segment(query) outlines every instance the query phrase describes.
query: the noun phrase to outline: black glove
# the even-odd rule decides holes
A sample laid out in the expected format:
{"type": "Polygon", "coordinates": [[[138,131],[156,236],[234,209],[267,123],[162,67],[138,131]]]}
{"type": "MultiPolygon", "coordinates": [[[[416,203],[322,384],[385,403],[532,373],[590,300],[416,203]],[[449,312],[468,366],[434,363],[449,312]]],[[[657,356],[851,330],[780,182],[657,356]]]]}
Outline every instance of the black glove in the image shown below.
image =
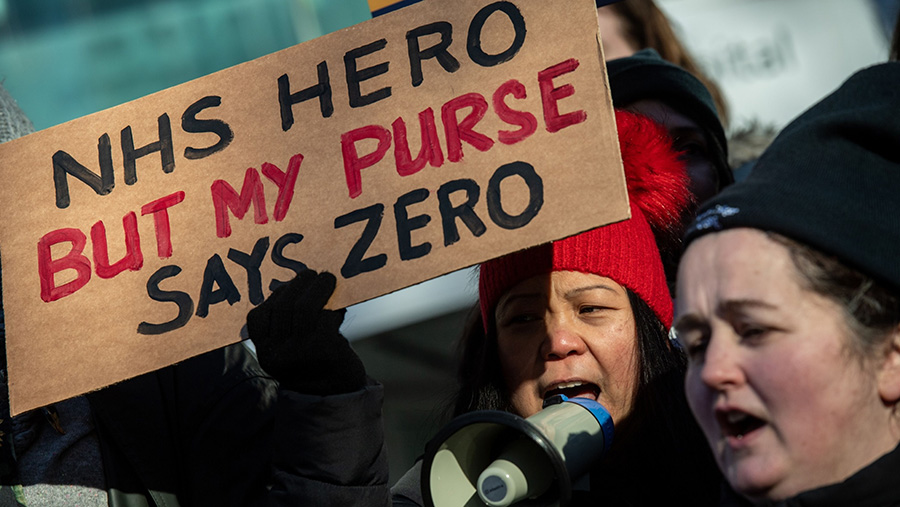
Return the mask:
{"type": "Polygon", "coordinates": [[[336,278],[331,273],[306,270],[298,275],[290,282],[278,288],[260,305],[249,312],[247,322],[249,338],[255,343],[259,364],[280,383],[283,388],[306,394],[325,395],[348,393],[362,389],[367,381],[363,364],[346,339],[339,332],[346,310],[326,310],[323,308],[335,290],[336,278]]]}

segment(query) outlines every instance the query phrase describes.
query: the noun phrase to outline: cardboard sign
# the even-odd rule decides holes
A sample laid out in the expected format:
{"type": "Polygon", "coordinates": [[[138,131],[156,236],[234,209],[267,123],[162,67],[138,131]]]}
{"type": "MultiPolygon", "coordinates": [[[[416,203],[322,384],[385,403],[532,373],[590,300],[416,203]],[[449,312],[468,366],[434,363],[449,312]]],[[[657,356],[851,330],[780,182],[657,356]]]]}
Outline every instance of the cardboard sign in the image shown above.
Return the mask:
{"type": "Polygon", "coordinates": [[[388,15],[0,146],[4,184],[0,188],[0,238],[12,412],[17,413],[106,386],[239,340],[248,310],[305,267],[337,274],[339,283],[330,307],[344,307],[510,252],[627,218],[629,211],[605,69],[598,43],[594,0],[425,1],[388,15]]]}

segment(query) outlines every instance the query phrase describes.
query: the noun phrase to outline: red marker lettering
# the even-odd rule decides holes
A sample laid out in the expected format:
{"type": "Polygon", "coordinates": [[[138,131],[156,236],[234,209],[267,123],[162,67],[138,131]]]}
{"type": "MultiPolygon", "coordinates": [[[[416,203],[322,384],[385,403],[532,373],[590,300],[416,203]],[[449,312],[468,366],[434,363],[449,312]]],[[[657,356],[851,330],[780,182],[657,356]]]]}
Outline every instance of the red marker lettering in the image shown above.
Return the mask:
{"type": "Polygon", "coordinates": [[[291,204],[294,193],[295,185],[298,175],[299,169],[304,158],[302,154],[297,154],[290,158],[287,172],[283,172],[276,166],[270,163],[262,163],[262,174],[275,183],[278,188],[278,194],[273,215],[276,222],[283,221],[291,204]]]}
{"type": "Polygon", "coordinates": [[[83,287],[91,279],[91,264],[89,259],[82,254],[86,243],[86,237],[80,230],[72,228],[66,228],[50,232],[42,237],[38,243],[38,266],[41,289],[41,299],[46,302],[51,302],[71,294],[83,287]],[[72,269],[76,271],[76,278],[58,287],[55,285],[54,274],[67,269],[72,269]],[[71,242],[72,248],[66,255],[59,259],[52,259],[51,246],[64,242],[71,242]]]}
{"type": "Polygon", "coordinates": [[[538,77],[542,99],[544,117],[547,131],[553,133],[572,125],[584,122],[586,118],[586,112],[582,110],[560,114],[558,107],[558,101],[574,94],[575,90],[573,85],[569,84],[554,88],[553,79],[562,75],[573,72],[580,65],[576,59],[570,59],[539,72],[538,77]]]}
{"type": "Polygon", "coordinates": [[[448,101],[442,108],[442,120],[444,124],[447,147],[447,157],[450,162],[459,162],[463,158],[462,147],[462,141],[467,142],[480,151],[486,151],[492,147],[494,143],[492,139],[473,130],[475,125],[483,118],[488,108],[488,104],[484,97],[477,93],[469,93],[448,101]],[[457,111],[470,106],[473,110],[460,122],[457,117],[457,111]]]}
{"type": "Polygon", "coordinates": [[[173,250],[171,241],[170,224],[168,212],[169,208],[183,201],[185,196],[184,191],[180,191],[144,205],[141,209],[141,215],[153,214],[157,244],[157,249],[159,258],[168,258],[172,256],[173,250]]]}
{"type": "Polygon", "coordinates": [[[264,224],[268,222],[263,185],[255,168],[248,168],[245,174],[243,186],[239,196],[230,184],[223,180],[215,180],[210,187],[215,211],[217,237],[222,238],[230,237],[232,231],[229,220],[228,212],[229,208],[239,220],[243,218],[252,203],[254,207],[254,220],[256,224],[264,224]]]}
{"type": "Polygon", "coordinates": [[[421,147],[418,155],[414,161],[412,159],[408,141],[406,126],[402,118],[398,118],[392,123],[392,127],[395,146],[395,159],[397,172],[402,176],[409,176],[421,170],[427,163],[434,167],[439,167],[445,162],[438,137],[433,110],[429,108],[419,113],[419,118],[421,137],[421,147]]]}
{"type": "Polygon", "coordinates": [[[108,248],[105,225],[99,220],[91,229],[91,235],[95,268],[97,275],[102,278],[107,279],[112,278],[127,269],[133,271],[139,270],[143,264],[143,258],[140,246],[140,241],[137,226],[137,218],[135,212],[130,212],[123,217],[123,227],[125,234],[126,254],[120,260],[113,264],[109,263],[108,248]]]}
{"type": "Polygon", "coordinates": [[[501,143],[509,145],[522,141],[534,133],[537,128],[537,121],[534,115],[528,112],[514,110],[507,105],[504,100],[506,96],[511,95],[517,99],[527,98],[525,86],[520,82],[514,79],[506,82],[497,89],[492,97],[494,109],[499,117],[505,122],[511,125],[521,127],[517,130],[511,131],[502,130],[498,132],[498,139],[501,143]]]}
{"type": "Polygon", "coordinates": [[[356,198],[362,193],[361,178],[361,170],[371,166],[378,162],[383,158],[391,143],[391,132],[382,127],[375,125],[370,125],[353,130],[342,135],[341,140],[342,151],[346,181],[350,198],[356,198]],[[356,146],[356,142],[363,139],[377,139],[377,146],[374,151],[360,158],[356,146]]]}

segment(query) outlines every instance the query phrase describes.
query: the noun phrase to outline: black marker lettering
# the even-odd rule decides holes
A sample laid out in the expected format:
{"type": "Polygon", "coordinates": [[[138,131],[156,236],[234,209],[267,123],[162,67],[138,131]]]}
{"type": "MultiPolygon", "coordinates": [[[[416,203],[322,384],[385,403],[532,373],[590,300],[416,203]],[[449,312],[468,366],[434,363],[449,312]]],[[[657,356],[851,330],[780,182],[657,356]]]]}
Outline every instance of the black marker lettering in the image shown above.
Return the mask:
{"type": "Polygon", "coordinates": [[[427,59],[436,58],[443,69],[449,73],[457,71],[460,67],[459,61],[449,53],[448,48],[452,42],[452,25],[447,22],[435,22],[410,30],[406,35],[411,72],[412,86],[420,86],[423,81],[422,61],[427,59]],[[439,33],[441,38],[438,43],[424,50],[420,49],[419,40],[422,36],[439,33]]]}
{"type": "Polygon", "coordinates": [[[533,165],[519,161],[500,166],[490,179],[487,194],[487,201],[489,214],[493,222],[502,228],[510,230],[520,228],[528,224],[538,213],[544,202],[542,178],[535,172],[533,165]],[[525,209],[518,215],[510,215],[502,208],[502,199],[500,187],[504,179],[515,175],[521,177],[528,187],[529,195],[529,202],[525,209]]]}
{"type": "Polygon", "coordinates": [[[172,265],[162,267],[151,276],[147,283],[147,293],[151,299],[161,302],[174,302],[178,308],[178,314],[173,320],[160,324],[154,324],[142,322],[138,325],[137,332],[144,335],[159,335],[185,326],[192,316],[194,305],[189,294],[179,291],[164,291],[159,288],[159,283],[166,279],[177,276],[182,270],[179,266],[172,265]]]}
{"type": "Polygon", "coordinates": [[[278,93],[282,126],[283,131],[287,131],[294,125],[293,105],[317,97],[319,98],[320,110],[323,118],[329,118],[333,113],[332,90],[330,84],[327,62],[323,61],[317,65],[318,83],[308,88],[292,94],[290,90],[290,83],[288,75],[284,74],[278,78],[278,93]]]}
{"type": "MultiPolygon", "coordinates": [[[[279,238],[275,243],[272,250],[271,257],[274,264],[292,270],[295,274],[299,274],[309,268],[304,263],[284,256],[283,251],[287,245],[300,243],[303,239],[303,235],[296,233],[288,233],[279,238]]],[[[289,282],[275,279],[271,279],[269,286],[270,291],[273,291],[280,286],[289,282]]]]}
{"type": "Polygon", "coordinates": [[[158,119],[158,133],[159,137],[157,141],[139,148],[135,148],[131,125],[121,131],[121,144],[123,156],[124,174],[124,179],[127,186],[137,183],[136,164],[137,159],[155,152],[160,152],[163,172],[168,174],[174,170],[175,165],[171,126],[168,114],[163,114],[158,119]]]}
{"type": "Polygon", "coordinates": [[[185,147],[184,157],[189,160],[201,159],[214,154],[223,150],[233,141],[234,135],[233,131],[227,123],[219,119],[203,120],[197,119],[197,114],[207,108],[217,107],[221,105],[221,97],[215,96],[207,96],[189,106],[182,117],[182,129],[189,133],[215,133],[220,140],[211,146],[204,148],[185,147]]]}
{"type": "Polygon", "coordinates": [[[200,317],[207,317],[209,310],[209,306],[227,300],[230,306],[239,301],[241,297],[239,292],[227,271],[221,258],[217,253],[209,259],[206,267],[204,273],[196,315],[200,317]],[[219,289],[213,290],[213,284],[219,285],[219,289]]]}
{"type": "Polygon", "coordinates": [[[111,192],[115,184],[110,139],[108,134],[103,134],[98,140],[98,153],[100,176],[78,162],[70,155],[63,151],[57,151],[52,157],[53,175],[55,187],[56,206],[61,209],[67,208],[70,203],[67,174],[74,176],[90,187],[99,195],[106,195],[111,192]]]}
{"type": "Polygon", "coordinates": [[[335,219],[334,225],[336,229],[367,219],[366,225],[359,239],[351,249],[346,260],[341,269],[342,275],[346,280],[360,274],[376,270],[384,266],[387,261],[387,255],[383,253],[364,259],[365,254],[376,236],[383,218],[384,204],[374,204],[374,205],[348,213],[335,219]]]}
{"type": "Polygon", "coordinates": [[[444,246],[450,246],[460,240],[460,235],[455,221],[458,217],[475,237],[479,237],[486,231],[486,227],[482,220],[475,214],[474,206],[480,198],[480,188],[474,180],[468,179],[448,181],[442,185],[438,191],[439,208],[442,219],[444,240],[444,246]],[[451,198],[452,193],[464,190],[467,200],[458,206],[454,207],[451,198]]]}
{"type": "Polygon", "coordinates": [[[394,212],[397,232],[399,253],[401,260],[410,260],[425,256],[431,251],[432,245],[427,242],[413,247],[411,236],[412,231],[426,226],[432,218],[428,215],[424,214],[409,218],[407,207],[413,204],[421,202],[428,198],[429,191],[423,188],[414,190],[399,197],[394,206],[394,212]]]}
{"type": "Polygon", "coordinates": [[[385,87],[365,95],[361,95],[360,83],[364,81],[386,73],[389,69],[389,62],[383,62],[374,66],[365,68],[361,70],[357,70],[357,59],[385,48],[387,44],[385,38],[347,52],[344,56],[344,60],[349,97],[349,103],[352,108],[360,108],[391,96],[391,87],[385,87]]]}
{"type": "Polygon", "coordinates": [[[262,290],[260,267],[267,251],[269,246],[269,237],[263,237],[258,240],[254,246],[251,254],[247,254],[232,248],[228,252],[227,257],[234,262],[246,269],[247,273],[249,297],[250,302],[255,306],[263,302],[264,298],[262,290]]]}
{"type": "Polygon", "coordinates": [[[495,66],[510,60],[518,53],[524,43],[526,32],[525,20],[517,7],[513,3],[502,1],[485,6],[475,15],[469,27],[467,42],[467,50],[472,61],[483,67],[495,66]],[[509,48],[495,55],[487,54],[482,48],[481,34],[487,19],[496,11],[502,11],[509,19],[515,32],[515,37],[509,48]]]}

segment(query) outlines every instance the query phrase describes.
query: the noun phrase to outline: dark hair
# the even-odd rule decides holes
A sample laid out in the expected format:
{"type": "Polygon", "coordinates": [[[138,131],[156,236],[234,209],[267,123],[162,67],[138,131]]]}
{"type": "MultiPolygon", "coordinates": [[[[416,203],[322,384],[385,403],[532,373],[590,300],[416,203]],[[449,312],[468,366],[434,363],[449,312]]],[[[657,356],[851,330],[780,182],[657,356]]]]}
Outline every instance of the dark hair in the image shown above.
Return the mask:
{"type": "Polygon", "coordinates": [[[722,125],[727,127],[729,123],[729,110],[723,94],[715,82],[702,71],[694,59],[680,41],[667,17],[652,0],[628,0],[614,3],[608,6],[625,22],[626,32],[633,45],[639,49],[652,48],[656,50],[662,58],[683,68],[692,74],[704,84],[712,96],[722,125]]]}
{"type": "Polygon", "coordinates": [[[639,355],[639,376],[636,395],[632,412],[622,421],[617,422],[615,436],[620,439],[620,446],[613,445],[609,455],[592,473],[592,489],[603,487],[604,503],[611,505],[678,505],[707,506],[718,505],[722,480],[719,470],[704,436],[689,409],[683,385],[686,366],[686,356],[682,350],[669,341],[667,329],[644,302],[629,290],[629,297],[635,317],[639,355]]]}
{"type": "Polygon", "coordinates": [[[510,410],[509,398],[504,387],[499,365],[499,357],[495,333],[490,340],[485,332],[480,304],[476,303],[469,311],[458,346],[459,361],[457,371],[457,393],[451,416],[454,417],[475,410],[510,410]]]}
{"type": "MultiPolygon", "coordinates": [[[[689,410],[683,387],[686,360],[682,350],[670,344],[666,328],[650,307],[629,289],[628,295],[634,316],[638,346],[639,368],[634,405],[631,415],[616,423],[614,443],[610,453],[592,473],[592,482],[599,481],[592,489],[602,488],[604,497],[610,505],[650,505],[658,503],[701,505],[717,505],[721,476],[703,436],[689,410]]],[[[474,410],[510,410],[509,394],[502,378],[495,330],[485,333],[480,310],[477,304],[469,314],[459,348],[458,391],[453,411],[453,417],[474,410]]]]}
{"type": "Polygon", "coordinates": [[[849,344],[858,356],[865,358],[875,354],[888,336],[900,323],[900,299],[897,292],[857,270],[846,265],[834,256],[826,254],[797,241],[776,233],[766,232],[769,238],[786,248],[805,288],[830,299],[838,304],[843,311],[846,324],[856,339],[849,344]]]}

